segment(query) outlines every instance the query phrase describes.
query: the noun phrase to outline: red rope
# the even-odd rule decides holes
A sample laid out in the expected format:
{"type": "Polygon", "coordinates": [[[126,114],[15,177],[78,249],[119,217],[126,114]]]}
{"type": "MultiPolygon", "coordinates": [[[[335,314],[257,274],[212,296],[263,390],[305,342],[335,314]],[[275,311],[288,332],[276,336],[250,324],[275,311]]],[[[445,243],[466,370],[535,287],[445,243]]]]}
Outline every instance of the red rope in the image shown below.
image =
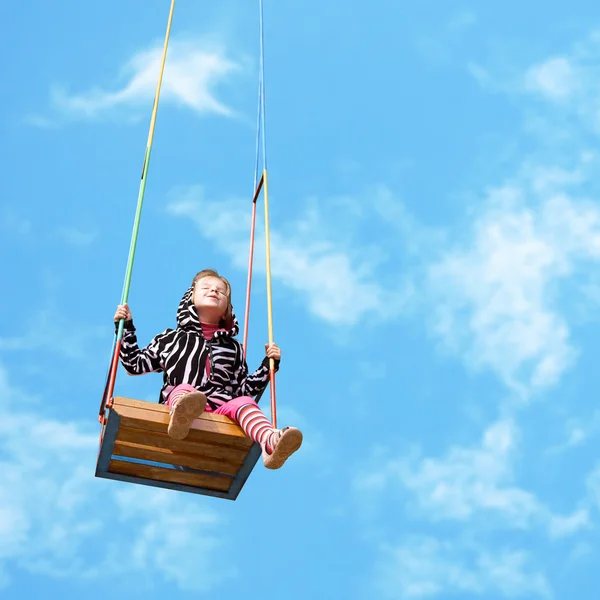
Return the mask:
{"type": "MultiPolygon", "coordinates": [[[[245,312],[243,342],[243,347],[244,359],[246,359],[247,353],[248,338],[250,311],[251,288],[252,284],[254,250],[255,242],[256,216],[256,210],[257,200],[262,188],[264,180],[264,172],[256,188],[252,201],[252,212],[250,238],[247,282],[245,312]]],[[[270,384],[270,396],[272,421],[273,427],[276,427],[277,418],[276,403],[275,370],[272,367],[269,372],[270,384]]]]}
{"type": "Polygon", "coordinates": [[[107,381],[101,403],[98,419],[100,423],[104,424],[105,418],[105,409],[112,407],[112,401],[111,401],[114,390],[116,379],[121,344],[121,340],[117,339],[114,346],[114,349],[107,381]]]}
{"type": "Polygon", "coordinates": [[[277,426],[276,398],[275,381],[275,371],[272,367],[269,373],[270,376],[271,406],[272,425],[275,429],[277,426]]]}
{"type": "Polygon", "coordinates": [[[251,286],[253,269],[253,263],[255,239],[256,211],[256,203],[263,184],[263,177],[262,175],[254,194],[252,202],[253,203],[252,214],[250,238],[247,285],[245,311],[243,345],[244,358],[246,358],[247,352],[247,346],[249,325],[250,309],[251,286]]]}

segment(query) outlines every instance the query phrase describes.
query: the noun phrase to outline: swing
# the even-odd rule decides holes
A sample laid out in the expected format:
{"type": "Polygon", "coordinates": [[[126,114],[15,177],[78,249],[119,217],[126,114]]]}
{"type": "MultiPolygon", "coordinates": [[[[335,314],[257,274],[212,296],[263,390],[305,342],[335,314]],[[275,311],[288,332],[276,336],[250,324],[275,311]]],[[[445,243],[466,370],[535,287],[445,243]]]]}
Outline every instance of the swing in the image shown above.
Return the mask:
{"type": "MultiPolygon", "coordinates": [[[[113,395],[124,325],[121,319],[113,345],[112,358],[98,418],[101,424],[100,441],[95,476],[103,478],[233,500],[237,498],[261,454],[260,446],[247,436],[237,424],[226,416],[206,413],[193,421],[189,434],[183,441],[168,437],[169,409],[165,405],[113,395]]],[[[260,60],[259,103],[256,150],[257,154],[253,199],[243,342],[244,358],[246,357],[256,218],[256,203],[262,189],[265,209],[266,270],[269,343],[273,343],[268,192],[264,122],[264,79],[263,6],[260,0],[260,60]],[[259,141],[262,136],[263,172],[258,182],[258,165],[259,141]]],[[[172,0],[143,166],[137,205],[121,303],[127,303],[154,131],[175,2],[172,0]]],[[[275,368],[271,358],[270,366],[271,423],[276,428],[275,368]]],[[[260,400],[262,392],[254,400],[260,400]]]]}

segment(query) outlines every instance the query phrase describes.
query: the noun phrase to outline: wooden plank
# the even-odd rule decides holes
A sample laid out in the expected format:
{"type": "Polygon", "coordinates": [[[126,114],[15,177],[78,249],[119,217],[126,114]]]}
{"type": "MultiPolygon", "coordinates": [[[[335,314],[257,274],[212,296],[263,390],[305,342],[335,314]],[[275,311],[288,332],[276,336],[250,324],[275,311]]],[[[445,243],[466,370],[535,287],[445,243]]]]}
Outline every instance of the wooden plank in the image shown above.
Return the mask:
{"type": "Polygon", "coordinates": [[[172,490],[178,492],[182,492],[235,501],[236,497],[231,489],[226,492],[181,484],[155,480],[116,473],[111,473],[100,470],[96,476],[104,479],[164,489],[172,490]]]}
{"type": "MultiPolygon", "coordinates": [[[[246,438],[245,434],[238,425],[229,419],[223,420],[221,415],[202,414],[199,418],[194,420],[192,424],[192,428],[204,431],[213,431],[246,438]],[[221,417],[218,419],[213,417],[221,417]]],[[[116,404],[112,407],[118,414],[137,415],[142,415],[150,420],[161,422],[168,424],[169,420],[169,410],[165,407],[161,407],[157,410],[158,405],[154,405],[147,403],[142,403],[141,405],[131,406],[127,404],[116,404]]]]}
{"type": "MultiPolygon", "coordinates": [[[[214,444],[221,444],[248,450],[253,444],[253,441],[245,435],[243,431],[235,424],[201,421],[196,419],[186,439],[192,442],[198,441],[214,444]]],[[[122,426],[130,427],[166,433],[169,421],[169,415],[154,411],[144,410],[123,406],[114,409],[120,417],[122,426]]]]}
{"type": "MultiPolygon", "coordinates": [[[[116,396],[113,400],[114,402],[114,407],[123,406],[145,410],[152,410],[163,413],[169,414],[169,409],[166,405],[157,403],[116,396]]],[[[230,424],[237,426],[229,417],[222,415],[211,413],[203,413],[198,419],[212,422],[230,424]]]]}
{"type": "Polygon", "coordinates": [[[179,466],[183,466],[195,469],[233,476],[237,474],[244,462],[233,464],[225,461],[212,459],[205,456],[200,456],[196,454],[190,454],[172,450],[168,448],[160,448],[143,444],[122,441],[116,440],[113,450],[113,455],[133,458],[179,466]]]}
{"type": "Polygon", "coordinates": [[[171,438],[165,433],[153,432],[127,427],[122,425],[119,429],[116,439],[118,441],[140,444],[187,454],[201,456],[211,459],[222,461],[234,465],[241,465],[249,450],[221,445],[215,445],[202,442],[191,442],[187,440],[176,440],[171,438]]]}
{"type": "Polygon", "coordinates": [[[190,473],[143,464],[127,462],[118,460],[111,460],[108,467],[108,472],[129,476],[153,480],[193,486],[197,488],[202,488],[224,492],[227,492],[232,482],[232,478],[215,476],[206,474],[190,473]]]}

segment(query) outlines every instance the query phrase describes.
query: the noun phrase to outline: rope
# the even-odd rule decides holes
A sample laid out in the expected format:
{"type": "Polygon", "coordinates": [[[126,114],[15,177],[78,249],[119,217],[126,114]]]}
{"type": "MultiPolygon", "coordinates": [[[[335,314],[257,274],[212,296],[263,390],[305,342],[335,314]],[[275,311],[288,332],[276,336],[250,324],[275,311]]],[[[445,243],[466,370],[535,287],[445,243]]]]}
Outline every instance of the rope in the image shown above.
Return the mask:
{"type": "MultiPolygon", "coordinates": [[[[164,44],[157,86],[153,106],[146,149],[144,159],[137,204],[131,241],[121,302],[121,304],[125,304],[128,299],[138,234],[142,208],[145,192],[148,171],[151,153],[160,94],[165,65],[172,21],[175,4],[175,0],[171,0],[171,4],[164,44]]],[[[122,319],[119,326],[118,340],[122,339],[122,333],[124,322],[122,319]]]]}
{"type": "MultiPolygon", "coordinates": [[[[140,223],[153,140],[157,113],[166,59],[175,4],[175,0],[171,0],[171,3],[158,80],[151,117],[142,171],[135,216],[121,299],[120,304],[126,304],[128,300],[140,223]]],[[[120,319],[116,335],[111,366],[100,409],[99,418],[102,422],[104,412],[107,402],[112,396],[114,389],[124,325],[124,320],[120,319]]]]}
{"type": "Polygon", "coordinates": [[[264,51],[264,19],[263,0],[259,0],[260,17],[259,21],[260,25],[260,89],[261,125],[263,160],[263,171],[266,171],[267,167],[266,143],[265,102],[264,51]]]}
{"type": "Polygon", "coordinates": [[[259,167],[261,128],[262,100],[262,80],[259,74],[256,131],[255,152],[254,183],[253,189],[254,193],[252,205],[249,252],[247,279],[246,299],[242,351],[246,359],[247,351],[249,322],[252,280],[255,235],[256,215],[256,202],[260,188],[258,180],[259,167]]]}
{"type": "MultiPolygon", "coordinates": [[[[264,55],[264,19],[263,0],[259,0],[260,48],[260,58],[256,150],[256,160],[254,178],[255,191],[253,200],[246,307],[246,313],[243,348],[246,355],[254,246],[256,214],[256,202],[260,189],[264,185],[265,219],[266,265],[268,324],[268,334],[269,344],[273,343],[272,287],[271,278],[268,185],[266,143],[264,55]],[[262,176],[258,182],[260,141],[262,141],[262,176]]],[[[157,113],[175,4],[175,0],[171,0],[171,4],[158,81],[155,95],[141,177],[139,192],[122,294],[121,304],[126,304],[128,300],[140,223],[157,113]]],[[[99,419],[104,425],[105,421],[104,412],[113,394],[124,327],[124,320],[120,319],[113,346],[112,360],[99,414],[99,419]]],[[[274,360],[270,358],[271,419],[273,427],[276,427],[276,404],[274,360]]]]}
{"type": "Polygon", "coordinates": [[[257,111],[256,133],[255,154],[254,185],[254,190],[256,190],[258,184],[259,162],[260,152],[261,130],[262,102],[263,95],[262,94],[262,80],[259,74],[258,90],[257,111]]]}
{"type": "MultiPolygon", "coordinates": [[[[271,280],[269,213],[267,161],[266,143],[265,92],[264,30],[264,15],[263,0],[259,0],[259,30],[260,52],[257,119],[256,140],[256,154],[254,178],[254,191],[251,223],[245,319],[243,349],[246,357],[250,306],[250,301],[255,235],[256,213],[256,202],[261,189],[264,185],[265,221],[266,266],[268,328],[269,345],[273,343],[272,287],[271,280]],[[262,148],[262,176],[258,181],[260,151],[262,148]]],[[[269,359],[269,368],[271,400],[271,420],[273,427],[276,427],[277,416],[276,409],[275,374],[274,359],[269,359]]]]}
{"type": "MultiPolygon", "coordinates": [[[[261,128],[263,164],[264,205],[265,217],[266,273],[268,319],[268,328],[269,344],[274,343],[273,324],[272,297],[271,270],[271,259],[269,217],[268,178],[267,167],[265,101],[265,72],[264,49],[264,19],[263,0],[259,0],[260,18],[260,74],[261,96],[261,128]]],[[[277,427],[275,380],[275,372],[274,359],[269,359],[270,369],[271,413],[271,420],[273,427],[277,427]]]]}

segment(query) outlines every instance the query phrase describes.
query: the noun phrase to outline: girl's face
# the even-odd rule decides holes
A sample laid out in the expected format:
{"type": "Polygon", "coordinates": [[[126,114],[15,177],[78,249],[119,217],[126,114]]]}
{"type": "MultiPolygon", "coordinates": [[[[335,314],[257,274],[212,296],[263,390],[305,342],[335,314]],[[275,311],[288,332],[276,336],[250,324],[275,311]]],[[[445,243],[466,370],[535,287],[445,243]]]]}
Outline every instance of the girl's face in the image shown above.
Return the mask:
{"type": "Polygon", "coordinates": [[[219,278],[211,276],[207,276],[197,281],[194,288],[193,302],[201,318],[206,320],[209,319],[214,322],[218,322],[224,315],[228,307],[228,292],[226,284],[219,278]]]}

